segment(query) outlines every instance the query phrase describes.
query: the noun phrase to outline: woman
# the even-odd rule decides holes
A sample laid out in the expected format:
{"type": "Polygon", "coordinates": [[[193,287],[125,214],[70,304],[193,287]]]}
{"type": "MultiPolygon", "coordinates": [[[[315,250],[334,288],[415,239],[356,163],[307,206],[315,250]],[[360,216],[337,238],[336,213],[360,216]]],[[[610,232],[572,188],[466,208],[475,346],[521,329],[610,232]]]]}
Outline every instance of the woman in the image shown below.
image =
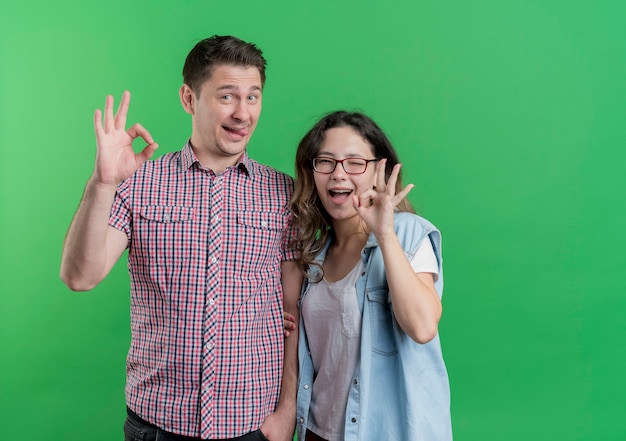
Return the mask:
{"type": "Polygon", "coordinates": [[[296,155],[296,185],[292,207],[299,229],[295,243],[301,254],[299,263],[306,276],[302,291],[299,342],[299,377],[297,432],[299,440],[403,440],[452,440],[448,380],[438,337],[438,323],[442,313],[441,298],[443,282],[440,233],[430,222],[414,214],[406,197],[413,185],[401,186],[399,161],[391,143],[379,127],[364,114],[340,111],[326,115],[303,137],[296,155]]]}

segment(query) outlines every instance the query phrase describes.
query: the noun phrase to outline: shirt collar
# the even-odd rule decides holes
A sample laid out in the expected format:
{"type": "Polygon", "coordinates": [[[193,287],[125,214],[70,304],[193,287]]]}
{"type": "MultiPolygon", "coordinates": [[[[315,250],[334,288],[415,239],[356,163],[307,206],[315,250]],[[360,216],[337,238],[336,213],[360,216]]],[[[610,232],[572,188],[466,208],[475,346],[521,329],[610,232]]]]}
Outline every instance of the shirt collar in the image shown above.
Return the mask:
{"type": "MultiPolygon", "coordinates": [[[[201,165],[191,146],[190,140],[188,140],[182,150],[181,155],[182,167],[186,170],[193,166],[194,163],[198,163],[199,167],[201,165]]],[[[250,158],[249,158],[247,150],[244,150],[244,153],[240,157],[234,167],[235,168],[246,173],[250,176],[254,176],[254,168],[250,158]]]]}
{"type": "Polygon", "coordinates": [[[181,154],[181,158],[183,169],[188,170],[195,162],[199,162],[191,147],[190,140],[188,140],[182,150],[181,154]]]}

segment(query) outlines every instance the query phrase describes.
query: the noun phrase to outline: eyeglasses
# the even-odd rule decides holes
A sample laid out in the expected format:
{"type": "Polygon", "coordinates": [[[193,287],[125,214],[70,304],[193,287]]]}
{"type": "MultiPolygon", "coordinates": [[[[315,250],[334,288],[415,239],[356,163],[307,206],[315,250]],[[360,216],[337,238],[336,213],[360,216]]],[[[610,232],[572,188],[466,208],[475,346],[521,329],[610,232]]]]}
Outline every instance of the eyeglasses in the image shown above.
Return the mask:
{"type": "Polygon", "coordinates": [[[334,172],[338,163],[340,163],[346,173],[354,175],[359,174],[363,174],[366,170],[369,163],[379,161],[379,159],[369,159],[369,160],[361,158],[348,158],[340,160],[328,157],[317,157],[312,160],[313,167],[315,171],[324,174],[330,174],[334,172]]]}

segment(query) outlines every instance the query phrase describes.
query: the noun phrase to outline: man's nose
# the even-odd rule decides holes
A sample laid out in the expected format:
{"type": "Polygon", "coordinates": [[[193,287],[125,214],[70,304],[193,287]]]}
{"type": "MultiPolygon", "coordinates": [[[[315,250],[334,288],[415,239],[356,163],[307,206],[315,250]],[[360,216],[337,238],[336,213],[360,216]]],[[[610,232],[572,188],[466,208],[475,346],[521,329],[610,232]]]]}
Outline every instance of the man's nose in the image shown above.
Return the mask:
{"type": "Polygon", "coordinates": [[[237,103],[234,110],[233,115],[234,118],[240,121],[246,121],[249,119],[250,115],[250,111],[248,107],[248,103],[243,100],[237,103]]]}

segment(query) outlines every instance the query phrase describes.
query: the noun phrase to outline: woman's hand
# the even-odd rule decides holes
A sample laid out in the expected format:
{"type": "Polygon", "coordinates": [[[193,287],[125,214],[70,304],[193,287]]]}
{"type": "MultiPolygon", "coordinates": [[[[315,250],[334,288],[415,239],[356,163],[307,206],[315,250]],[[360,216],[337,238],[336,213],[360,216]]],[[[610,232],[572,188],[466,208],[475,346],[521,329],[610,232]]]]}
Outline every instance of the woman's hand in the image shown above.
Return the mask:
{"type": "Polygon", "coordinates": [[[377,238],[379,242],[388,235],[395,234],[394,229],[394,212],[395,208],[408,194],[414,186],[411,184],[407,185],[401,192],[397,194],[395,189],[401,165],[402,164],[396,164],[393,169],[388,182],[385,181],[386,158],[377,162],[375,173],[374,187],[364,192],[357,196],[353,196],[354,207],[369,229],[377,238]]]}
{"type": "Polygon", "coordinates": [[[291,331],[296,329],[295,319],[292,315],[285,312],[284,313],[284,333],[285,337],[289,337],[291,331]]]}

